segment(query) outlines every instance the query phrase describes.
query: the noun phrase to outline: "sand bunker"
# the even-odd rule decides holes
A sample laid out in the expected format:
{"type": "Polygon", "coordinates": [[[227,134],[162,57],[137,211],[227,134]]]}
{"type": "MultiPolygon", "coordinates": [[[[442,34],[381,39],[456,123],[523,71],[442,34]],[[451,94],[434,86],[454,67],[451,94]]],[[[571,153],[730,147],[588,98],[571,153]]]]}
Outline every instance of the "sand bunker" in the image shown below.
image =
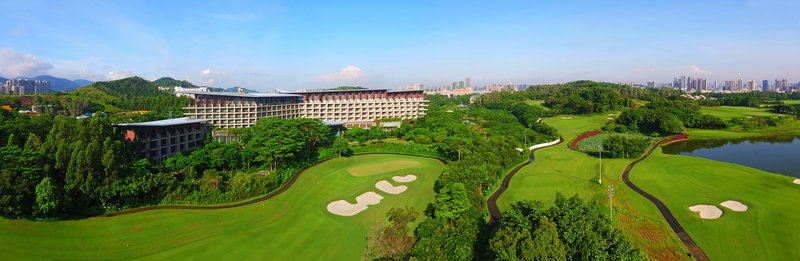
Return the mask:
{"type": "Polygon", "coordinates": [[[393,176],[392,179],[396,182],[398,182],[405,183],[414,181],[418,178],[414,175],[407,175],[405,176],[393,176]]]}
{"type": "Polygon", "coordinates": [[[573,117],[560,117],[563,119],[570,119],[573,117]]]}
{"type": "Polygon", "coordinates": [[[370,191],[371,192],[366,192],[356,198],[356,204],[352,204],[344,200],[340,200],[332,202],[327,205],[327,210],[332,213],[337,215],[344,216],[352,216],[357,214],[367,209],[369,205],[375,205],[379,203],[383,198],[382,196],[374,192],[370,191]]]}
{"type": "Polygon", "coordinates": [[[793,183],[796,184],[800,184],[800,178],[796,179],[794,179],[793,183]]]}
{"type": "Polygon", "coordinates": [[[738,212],[743,212],[748,210],[748,206],[740,202],[732,200],[727,200],[729,201],[722,202],[720,205],[722,206],[738,212]]]}
{"type": "Polygon", "coordinates": [[[614,120],[614,118],[609,118],[611,117],[607,118],[609,120],[614,120]]]}
{"type": "Polygon", "coordinates": [[[376,183],[375,187],[380,190],[387,193],[392,194],[399,194],[407,190],[407,187],[402,185],[394,187],[390,182],[383,180],[376,183]]]}
{"type": "Polygon", "coordinates": [[[717,207],[713,205],[693,205],[695,206],[690,206],[689,209],[694,212],[699,212],[702,219],[715,219],[719,218],[722,214],[724,212],[717,207]]]}

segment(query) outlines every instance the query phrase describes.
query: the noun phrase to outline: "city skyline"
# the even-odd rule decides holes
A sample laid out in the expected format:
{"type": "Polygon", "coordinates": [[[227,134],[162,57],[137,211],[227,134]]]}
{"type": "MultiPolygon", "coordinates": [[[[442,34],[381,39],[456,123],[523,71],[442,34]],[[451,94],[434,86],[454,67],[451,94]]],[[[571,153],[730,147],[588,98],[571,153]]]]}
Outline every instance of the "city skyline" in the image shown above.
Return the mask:
{"type": "Polygon", "coordinates": [[[399,3],[255,2],[189,5],[155,2],[13,2],[6,5],[4,23],[0,25],[0,78],[47,74],[72,79],[111,80],[135,75],[151,80],[164,76],[188,80],[196,84],[218,87],[241,86],[259,91],[313,89],[342,85],[358,85],[373,88],[395,88],[416,83],[432,86],[448,85],[455,79],[471,78],[473,86],[507,82],[532,84],[569,81],[582,79],[613,82],[669,82],[677,75],[708,79],[709,83],[741,78],[758,81],[781,79],[797,82],[800,78],[797,60],[800,21],[792,15],[800,9],[798,1],[675,1],[667,3],[607,2],[574,2],[570,4],[534,4],[523,2],[484,3],[476,2],[399,3]]]}

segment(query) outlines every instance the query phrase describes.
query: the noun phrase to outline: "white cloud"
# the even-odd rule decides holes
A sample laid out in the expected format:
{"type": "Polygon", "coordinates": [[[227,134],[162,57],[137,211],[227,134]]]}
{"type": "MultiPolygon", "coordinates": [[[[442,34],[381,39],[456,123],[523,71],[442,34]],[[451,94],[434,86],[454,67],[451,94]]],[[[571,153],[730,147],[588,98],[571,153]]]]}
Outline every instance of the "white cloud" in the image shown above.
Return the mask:
{"type": "Polygon", "coordinates": [[[689,68],[692,73],[701,74],[712,74],[712,72],[704,69],[697,65],[691,65],[689,68]]]}
{"type": "Polygon", "coordinates": [[[30,54],[14,50],[10,48],[0,48],[0,74],[9,77],[27,76],[30,77],[47,74],[49,70],[53,69],[53,65],[30,54]]]}
{"type": "Polygon", "coordinates": [[[331,73],[320,76],[319,79],[326,82],[330,82],[334,83],[339,82],[352,82],[365,80],[364,71],[358,67],[351,65],[349,65],[343,68],[342,68],[336,73],[331,73]]]}
{"type": "Polygon", "coordinates": [[[106,76],[107,80],[117,80],[130,77],[133,75],[130,72],[119,70],[115,71],[110,71],[106,76]]]}
{"type": "Polygon", "coordinates": [[[202,85],[205,86],[213,86],[216,82],[216,80],[224,75],[223,73],[215,72],[213,72],[210,68],[206,68],[208,69],[205,69],[200,72],[200,76],[202,77],[202,85]]]}

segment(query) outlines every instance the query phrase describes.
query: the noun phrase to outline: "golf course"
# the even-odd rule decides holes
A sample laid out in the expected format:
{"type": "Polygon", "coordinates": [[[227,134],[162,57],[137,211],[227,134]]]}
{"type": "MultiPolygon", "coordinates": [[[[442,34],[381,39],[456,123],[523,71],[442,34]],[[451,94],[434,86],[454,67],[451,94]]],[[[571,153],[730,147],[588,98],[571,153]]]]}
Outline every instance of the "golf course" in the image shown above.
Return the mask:
{"type": "Polygon", "coordinates": [[[46,222],[0,219],[0,257],[6,260],[22,257],[29,260],[40,259],[80,259],[84,260],[133,259],[188,259],[199,256],[208,259],[304,260],[319,259],[358,260],[362,255],[370,227],[377,222],[386,222],[386,212],[393,207],[414,207],[419,213],[419,218],[424,218],[422,212],[434,196],[433,184],[445,166],[439,161],[431,158],[386,154],[372,154],[332,159],[306,170],[289,190],[268,200],[241,207],[216,210],[155,210],[109,218],[102,217],[46,222]],[[354,204],[358,196],[370,191],[382,197],[379,202],[352,216],[333,215],[325,206],[340,199],[354,204]],[[401,193],[386,193],[376,188],[376,182],[387,181],[395,186],[403,185],[408,188],[401,193]]]}
{"type": "Polygon", "coordinates": [[[559,116],[543,119],[546,123],[558,129],[565,139],[563,143],[536,151],[536,161],[520,170],[511,180],[508,190],[498,199],[497,204],[501,211],[520,200],[539,200],[547,205],[553,202],[558,191],[568,197],[577,194],[584,199],[608,202],[607,185],[613,185],[615,192],[614,202],[615,212],[614,220],[616,225],[620,225],[639,247],[643,249],[651,258],[662,259],[688,259],[685,254],[686,250],[664,220],[654,205],[624,185],[621,179],[622,170],[634,159],[602,159],[603,184],[598,184],[599,158],[568,148],[569,142],[582,133],[587,131],[600,129],[614,115],[574,116],[559,116]]]}
{"type": "MultiPolygon", "coordinates": [[[[735,164],[695,157],[663,154],[658,147],[652,155],[635,166],[629,176],[633,183],[662,201],[711,260],[790,260],[797,257],[795,235],[800,234],[800,197],[800,185],[791,183],[794,178],[735,164]],[[706,205],[723,211],[718,219],[703,219],[689,208],[696,205],[706,205]],[[726,201],[744,204],[745,210],[735,210],[724,206],[726,201]]],[[[614,185],[614,224],[622,227],[652,259],[689,259],[685,248],[671,230],[653,204],[634,192],[619,179],[624,167],[633,159],[602,159],[602,185],[598,184],[599,158],[568,148],[568,142],[585,132],[599,129],[609,120],[607,115],[581,116],[567,115],[548,118],[543,121],[556,127],[567,142],[536,152],[536,162],[521,169],[511,181],[508,190],[497,200],[500,210],[519,200],[539,200],[547,204],[552,201],[557,192],[570,196],[576,194],[585,199],[608,203],[607,186],[614,185]]],[[[793,128],[796,120],[790,119],[787,125],[761,130],[689,130],[689,139],[703,139],[706,135],[724,138],[747,136],[772,136],[786,128],[793,128]]],[[[703,107],[704,111],[721,117],[778,116],[766,110],[741,107],[703,107]]]]}

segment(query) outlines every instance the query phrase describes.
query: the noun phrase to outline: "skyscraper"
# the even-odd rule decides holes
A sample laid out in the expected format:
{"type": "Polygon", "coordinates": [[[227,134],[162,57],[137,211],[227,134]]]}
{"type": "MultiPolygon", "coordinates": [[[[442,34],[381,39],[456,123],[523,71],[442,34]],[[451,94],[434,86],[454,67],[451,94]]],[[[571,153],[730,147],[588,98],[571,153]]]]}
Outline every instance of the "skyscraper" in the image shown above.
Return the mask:
{"type": "Polygon", "coordinates": [[[769,85],[769,81],[767,80],[763,80],[762,83],[762,91],[770,91],[769,85]]]}
{"type": "Polygon", "coordinates": [[[468,76],[465,80],[466,86],[467,87],[471,87],[471,80],[468,76]]]}

